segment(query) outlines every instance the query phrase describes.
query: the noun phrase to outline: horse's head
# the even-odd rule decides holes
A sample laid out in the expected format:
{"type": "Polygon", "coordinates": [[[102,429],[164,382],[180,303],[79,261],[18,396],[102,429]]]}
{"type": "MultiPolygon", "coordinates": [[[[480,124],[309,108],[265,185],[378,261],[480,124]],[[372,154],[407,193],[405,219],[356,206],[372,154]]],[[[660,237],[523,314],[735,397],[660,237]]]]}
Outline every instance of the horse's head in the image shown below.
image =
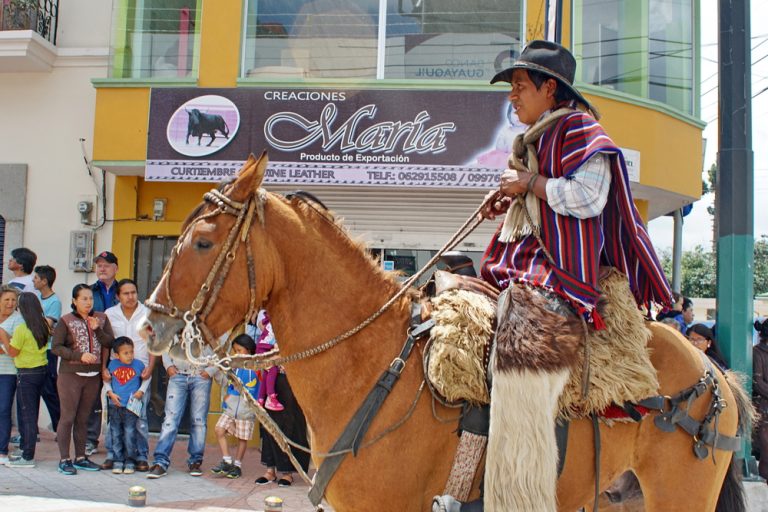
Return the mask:
{"type": "Polygon", "coordinates": [[[253,247],[249,235],[254,224],[259,224],[266,199],[265,191],[259,189],[268,163],[264,152],[258,160],[251,155],[234,181],[206,194],[205,201],[192,212],[182,227],[182,234],[173,250],[160,281],[147,302],[151,311],[141,327],[146,335],[149,349],[156,354],[168,349],[185,324],[185,319],[194,320],[209,342],[240,323],[259,306],[268,292],[264,280],[255,276],[253,247]]]}

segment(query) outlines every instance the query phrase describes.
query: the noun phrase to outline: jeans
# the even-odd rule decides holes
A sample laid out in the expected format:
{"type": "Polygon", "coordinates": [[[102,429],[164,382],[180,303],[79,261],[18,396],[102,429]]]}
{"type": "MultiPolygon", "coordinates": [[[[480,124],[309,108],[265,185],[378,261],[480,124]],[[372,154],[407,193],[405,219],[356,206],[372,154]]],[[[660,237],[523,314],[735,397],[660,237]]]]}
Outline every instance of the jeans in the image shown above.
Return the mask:
{"type": "Polygon", "coordinates": [[[8,455],[8,446],[10,439],[12,422],[11,424],[12,407],[17,385],[17,376],[14,374],[7,375],[3,373],[0,377],[0,455],[8,455]]]}
{"type": "MultiPolygon", "coordinates": [[[[140,418],[138,418],[136,444],[137,454],[135,460],[146,462],[148,461],[149,440],[149,435],[147,415],[147,411],[149,403],[150,394],[149,391],[143,395],[142,402],[143,404],[140,418]]],[[[107,428],[104,438],[104,443],[107,459],[116,460],[113,445],[111,429],[107,428]]],[[[112,407],[111,400],[108,405],[112,407]]]]}
{"type": "Polygon", "coordinates": [[[211,384],[211,379],[193,375],[177,374],[169,379],[165,405],[165,413],[160,435],[154,454],[155,463],[167,469],[170,464],[170,454],[176,439],[180,422],[183,416],[186,404],[189,398],[191,407],[190,411],[191,429],[188,446],[188,464],[202,462],[205,445],[205,441],[207,426],[207,416],[209,408],[211,384]]]}
{"type": "Polygon", "coordinates": [[[125,407],[117,407],[110,403],[108,407],[108,423],[111,440],[113,455],[113,459],[115,463],[123,463],[126,465],[133,465],[137,457],[137,446],[136,442],[138,437],[137,430],[139,418],[125,407]]]}
{"type": "Polygon", "coordinates": [[[20,369],[17,378],[17,399],[20,416],[18,421],[20,430],[22,455],[25,460],[34,460],[37,437],[40,402],[47,376],[47,365],[29,369],[20,369]]]}

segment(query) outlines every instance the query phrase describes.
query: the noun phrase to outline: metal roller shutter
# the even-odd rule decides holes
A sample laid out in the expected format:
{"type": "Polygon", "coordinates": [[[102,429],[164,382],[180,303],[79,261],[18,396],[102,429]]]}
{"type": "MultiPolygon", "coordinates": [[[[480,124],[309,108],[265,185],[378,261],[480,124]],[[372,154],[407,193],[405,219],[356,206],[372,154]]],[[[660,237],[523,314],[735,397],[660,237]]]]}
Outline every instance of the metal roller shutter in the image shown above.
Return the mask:
{"type": "MultiPolygon", "coordinates": [[[[315,195],[329,207],[354,236],[362,237],[372,247],[432,250],[437,250],[448,240],[478,206],[486,194],[487,190],[461,190],[417,188],[351,187],[318,186],[280,187],[265,185],[270,192],[286,193],[300,188],[315,195]]],[[[459,251],[483,251],[500,221],[485,221],[457,247],[459,251]]]]}

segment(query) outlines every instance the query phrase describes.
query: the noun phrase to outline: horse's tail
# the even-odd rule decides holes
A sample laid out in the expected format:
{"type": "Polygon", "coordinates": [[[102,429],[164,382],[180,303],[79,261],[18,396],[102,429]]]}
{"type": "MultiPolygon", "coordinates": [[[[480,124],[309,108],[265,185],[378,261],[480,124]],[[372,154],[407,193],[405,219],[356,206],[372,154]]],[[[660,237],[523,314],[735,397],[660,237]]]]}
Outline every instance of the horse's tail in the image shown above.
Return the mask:
{"type": "MultiPolygon", "coordinates": [[[[737,459],[733,455],[720,491],[716,508],[716,512],[747,512],[747,507],[745,491],[743,486],[741,472],[737,459]]],[[[725,379],[734,397],[739,419],[738,434],[742,436],[750,436],[752,427],[757,419],[757,414],[750,397],[743,386],[746,379],[746,375],[728,370],[725,374],[725,379]]]]}
{"type": "Polygon", "coordinates": [[[737,462],[737,458],[733,456],[730,463],[718,497],[718,500],[715,511],[718,512],[747,512],[747,506],[745,490],[743,486],[740,468],[737,462]]]}
{"type": "Polygon", "coordinates": [[[725,379],[735,400],[738,413],[739,422],[738,427],[738,434],[742,436],[751,436],[753,426],[757,424],[758,414],[749,395],[746,390],[744,385],[748,377],[742,373],[729,370],[724,373],[725,379]]]}

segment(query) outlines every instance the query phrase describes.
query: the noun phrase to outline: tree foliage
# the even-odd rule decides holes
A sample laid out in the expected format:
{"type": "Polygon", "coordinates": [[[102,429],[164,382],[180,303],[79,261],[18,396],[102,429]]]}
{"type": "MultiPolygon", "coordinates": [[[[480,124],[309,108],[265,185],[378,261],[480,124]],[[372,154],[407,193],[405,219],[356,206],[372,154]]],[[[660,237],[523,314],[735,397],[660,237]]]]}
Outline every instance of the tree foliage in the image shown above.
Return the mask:
{"type": "MultiPolygon", "coordinates": [[[[716,297],[716,259],[714,254],[699,245],[693,249],[683,252],[681,263],[681,293],[688,297],[716,297]]],[[[754,243],[754,264],[753,268],[754,282],[754,295],[768,293],[768,236],[764,235],[754,243]]],[[[667,276],[671,281],[672,275],[672,251],[668,249],[660,253],[661,262],[667,276]]]]}

